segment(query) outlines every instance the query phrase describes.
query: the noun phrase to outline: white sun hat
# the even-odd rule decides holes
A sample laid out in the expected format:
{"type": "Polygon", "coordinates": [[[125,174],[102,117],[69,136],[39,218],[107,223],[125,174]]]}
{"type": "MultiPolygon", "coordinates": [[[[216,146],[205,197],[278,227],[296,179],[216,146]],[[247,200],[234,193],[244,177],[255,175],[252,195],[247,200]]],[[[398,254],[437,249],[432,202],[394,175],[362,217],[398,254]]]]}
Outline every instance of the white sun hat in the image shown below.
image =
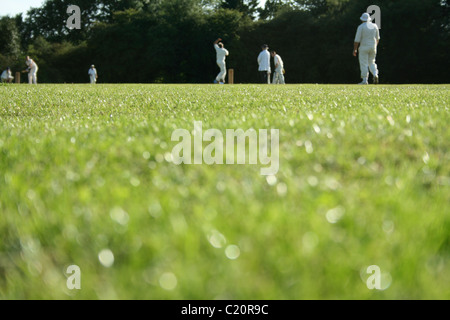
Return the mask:
{"type": "Polygon", "coordinates": [[[371,21],[370,15],[367,13],[363,13],[361,17],[360,16],[360,20],[365,21],[363,22],[367,22],[371,21]]]}

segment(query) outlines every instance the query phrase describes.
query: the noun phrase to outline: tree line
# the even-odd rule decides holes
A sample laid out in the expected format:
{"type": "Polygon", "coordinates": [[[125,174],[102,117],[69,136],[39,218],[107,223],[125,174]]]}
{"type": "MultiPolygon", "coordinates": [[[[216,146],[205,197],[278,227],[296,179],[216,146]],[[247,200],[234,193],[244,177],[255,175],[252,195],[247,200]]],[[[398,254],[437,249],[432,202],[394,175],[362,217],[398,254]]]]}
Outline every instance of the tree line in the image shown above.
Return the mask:
{"type": "Polygon", "coordinates": [[[218,71],[212,42],[220,36],[230,53],[226,67],[235,69],[235,83],[258,83],[257,59],[262,44],[266,43],[280,54],[285,64],[287,83],[356,83],[359,79],[359,64],[352,54],[353,42],[360,15],[371,5],[380,6],[382,26],[377,61],[383,83],[448,83],[450,40],[450,5],[448,0],[268,0],[262,8],[257,0],[48,0],[39,8],[32,8],[24,15],[0,17],[0,68],[10,67],[16,72],[24,69],[25,56],[30,55],[39,65],[39,78],[41,83],[88,83],[87,71],[92,63],[97,67],[100,83],[212,83],[218,71]],[[81,30],[69,30],[66,26],[68,5],[78,5],[81,9],[81,30]]]}

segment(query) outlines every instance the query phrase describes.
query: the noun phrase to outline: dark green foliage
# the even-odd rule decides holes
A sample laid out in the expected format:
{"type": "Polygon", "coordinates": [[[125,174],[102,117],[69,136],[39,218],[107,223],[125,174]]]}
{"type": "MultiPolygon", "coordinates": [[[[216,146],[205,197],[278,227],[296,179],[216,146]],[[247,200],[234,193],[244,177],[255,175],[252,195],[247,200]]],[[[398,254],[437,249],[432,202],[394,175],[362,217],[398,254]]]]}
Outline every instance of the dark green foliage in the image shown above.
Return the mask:
{"type": "Polygon", "coordinates": [[[17,57],[20,53],[20,37],[19,32],[14,19],[8,17],[4,17],[0,19],[0,52],[5,55],[13,57],[17,57]]]}
{"type": "Polygon", "coordinates": [[[286,10],[290,10],[294,8],[295,4],[296,3],[292,0],[266,0],[264,7],[260,8],[258,8],[259,18],[264,20],[267,19],[272,19],[278,14],[286,10]]]}
{"type": "Polygon", "coordinates": [[[221,8],[235,10],[240,12],[249,17],[253,19],[256,18],[259,2],[258,0],[223,0],[220,6],[221,8]]]}

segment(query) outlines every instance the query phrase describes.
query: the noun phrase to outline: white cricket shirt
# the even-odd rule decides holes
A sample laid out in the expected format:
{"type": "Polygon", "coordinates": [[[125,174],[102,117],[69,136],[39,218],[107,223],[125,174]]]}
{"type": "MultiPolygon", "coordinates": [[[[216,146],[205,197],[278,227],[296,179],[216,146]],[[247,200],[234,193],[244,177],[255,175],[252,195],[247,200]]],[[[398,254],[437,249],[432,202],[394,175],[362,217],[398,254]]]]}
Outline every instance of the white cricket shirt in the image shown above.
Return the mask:
{"type": "Polygon", "coordinates": [[[217,61],[220,62],[225,62],[225,58],[229,55],[228,49],[227,51],[225,48],[221,48],[216,44],[215,43],[214,47],[216,51],[217,57],[217,61]]]}
{"type": "Polygon", "coordinates": [[[261,71],[271,71],[270,62],[270,54],[268,50],[262,50],[257,59],[259,66],[258,70],[261,71]]]}
{"type": "Polygon", "coordinates": [[[377,41],[381,40],[380,39],[380,36],[378,27],[376,24],[369,22],[365,22],[358,27],[354,42],[359,42],[361,47],[371,47],[375,48],[377,45],[377,41]]]}

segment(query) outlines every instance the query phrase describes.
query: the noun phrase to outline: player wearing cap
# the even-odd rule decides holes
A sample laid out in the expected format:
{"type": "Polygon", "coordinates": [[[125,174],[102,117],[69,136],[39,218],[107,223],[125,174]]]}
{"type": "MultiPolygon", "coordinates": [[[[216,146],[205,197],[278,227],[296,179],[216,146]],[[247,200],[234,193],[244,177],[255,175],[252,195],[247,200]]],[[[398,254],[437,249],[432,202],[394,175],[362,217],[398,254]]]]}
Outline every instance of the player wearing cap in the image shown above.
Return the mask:
{"type": "Polygon", "coordinates": [[[377,25],[371,22],[370,14],[364,13],[360,18],[362,24],[357,28],[356,37],[355,35],[353,55],[356,57],[359,49],[359,63],[360,65],[362,82],[359,84],[368,84],[369,69],[373,76],[374,84],[378,84],[379,80],[378,69],[376,63],[376,59],[377,47],[379,43],[380,37],[379,29],[377,25]]]}

